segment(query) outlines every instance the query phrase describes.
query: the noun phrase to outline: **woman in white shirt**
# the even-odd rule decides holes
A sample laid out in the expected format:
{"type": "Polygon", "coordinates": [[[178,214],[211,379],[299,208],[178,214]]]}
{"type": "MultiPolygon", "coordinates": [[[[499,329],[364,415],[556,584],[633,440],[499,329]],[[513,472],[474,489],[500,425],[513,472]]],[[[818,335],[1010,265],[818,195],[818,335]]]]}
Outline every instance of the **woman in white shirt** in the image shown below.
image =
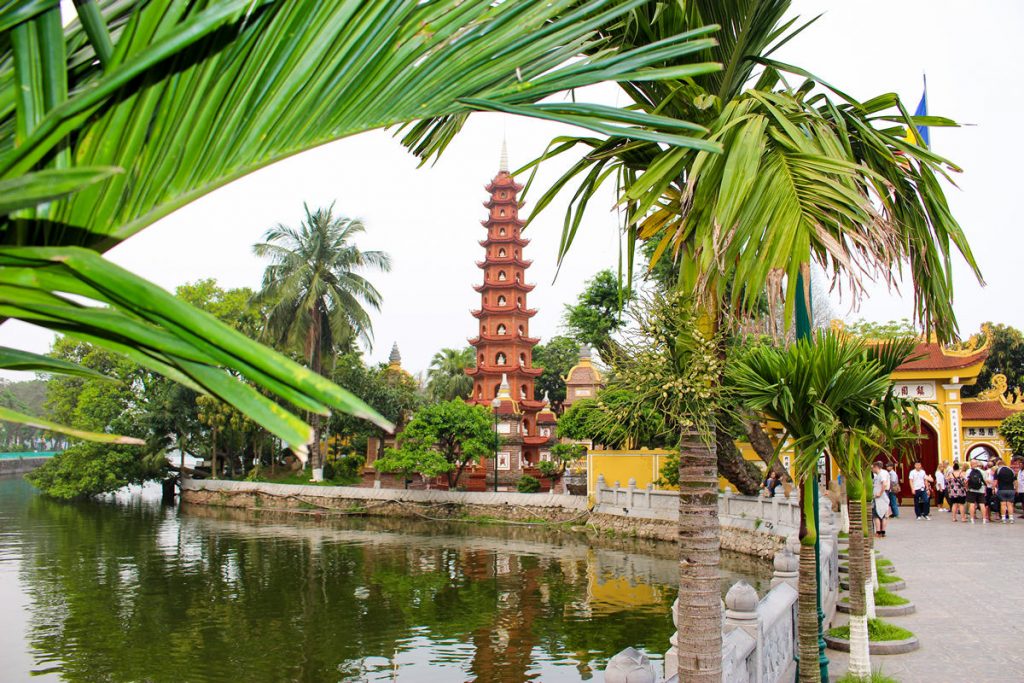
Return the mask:
{"type": "Polygon", "coordinates": [[[936,470],[934,477],[935,485],[936,505],[939,511],[949,511],[943,507],[943,502],[946,501],[946,493],[945,474],[947,463],[940,463],[936,470]]]}

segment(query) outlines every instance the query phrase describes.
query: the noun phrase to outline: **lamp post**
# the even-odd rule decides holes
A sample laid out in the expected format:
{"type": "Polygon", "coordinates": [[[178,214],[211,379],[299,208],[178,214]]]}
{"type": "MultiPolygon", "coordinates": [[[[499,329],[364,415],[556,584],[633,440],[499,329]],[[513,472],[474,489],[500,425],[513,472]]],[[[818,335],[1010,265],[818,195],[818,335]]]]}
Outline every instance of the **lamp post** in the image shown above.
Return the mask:
{"type": "Polygon", "coordinates": [[[498,433],[498,410],[501,404],[501,400],[497,397],[492,400],[491,404],[494,416],[494,431],[495,435],[494,448],[494,455],[493,459],[494,467],[494,481],[493,488],[494,492],[498,491],[498,433]]]}

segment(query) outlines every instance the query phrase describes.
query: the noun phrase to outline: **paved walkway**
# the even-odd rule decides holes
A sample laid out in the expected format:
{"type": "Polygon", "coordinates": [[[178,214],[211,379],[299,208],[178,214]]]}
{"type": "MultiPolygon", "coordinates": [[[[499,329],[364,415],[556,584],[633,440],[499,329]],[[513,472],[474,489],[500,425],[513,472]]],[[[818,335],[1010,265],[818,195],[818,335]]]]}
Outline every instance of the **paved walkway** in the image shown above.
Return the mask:
{"type": "MultiPolygon", "coordinates": [[[[1019,683],[1024,680],[1024,518],[1012,525],[951,522],[949,513],[933,510],[930,521],[915,521],[912,508],[901,507],[901,517],[890,521],[887,539],[876,539],[876,550],[894,563],[897,575],[906,580],[907,588],[899,593],[916,604],[916,614],[886,619],[913,631],[921,641],[921,648],[913,653],[894,656],[872,656],[872,667],[902,683],[937,683],[967,681],[971,683],[1019,683]]],[[[833,678],[846,671],[846,654],[828,650],[833,678]]]]}

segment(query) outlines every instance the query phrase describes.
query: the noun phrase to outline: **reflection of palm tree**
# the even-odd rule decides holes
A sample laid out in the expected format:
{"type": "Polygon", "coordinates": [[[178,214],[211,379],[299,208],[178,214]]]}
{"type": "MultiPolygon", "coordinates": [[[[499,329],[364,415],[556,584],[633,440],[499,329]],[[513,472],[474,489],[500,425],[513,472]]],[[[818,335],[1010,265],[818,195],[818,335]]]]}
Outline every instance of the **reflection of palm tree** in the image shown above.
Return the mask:
{"type": "Polygon", "coordinates": [[[427,390],[431,398],[436,401],[449,401],[457,397],[465,399],[470,395],[473,385],[472,378],[465,373],[466,369],[473,367],[474,363],[474,350],[470,347],[463,349],[444,348],[435,354],[429,367],[427,390]]]}
{"type": "MultiPolygon", "coordinates": [[[[310,369],[324,375],[323,357],[342,349],[352,349],[357,338],[369,347],[372,339],[372,326],[366,307],[379,311],[382,295],[358,272],[367,268],[387,273],[390,269],[390,257],[382,251],[362,251],[352,243],[353,238],[366,231],[361,221],[344,217],[333,217],[332,206],[312,212],[305,206],[306,217],[297,229],[278,224],[264,235],[264,242],[253,245],[255,255],[272,259],[264,273],[262,288],[256,298],[271,304],[265,334],[278,345],[301,349],[310,369]]],[[[318,415],[314,417],[314,439],[310,454],[315,479],[320,479],[322,463],[319,445],[321,421],[318,415]]]]}

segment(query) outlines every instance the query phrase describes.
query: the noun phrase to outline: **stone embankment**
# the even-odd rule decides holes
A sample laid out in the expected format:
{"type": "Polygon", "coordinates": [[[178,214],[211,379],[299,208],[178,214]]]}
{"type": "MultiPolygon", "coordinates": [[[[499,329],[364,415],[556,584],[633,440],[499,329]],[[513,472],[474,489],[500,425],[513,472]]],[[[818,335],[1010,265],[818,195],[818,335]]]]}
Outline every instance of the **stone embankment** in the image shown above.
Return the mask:
{"type": "Polygon", "coordinates": [[[0,459],[0,476],[9,475],[26,474],[40,467],[52,458],[48,457],[25,457],[23,458],[8,458],[0,459]]]}
{"type": "Polygon", "coordinates": [[[415,517],[434,520],[481,519],[498,519],[511,522],[583,523],[589,513],[586,497],[555,494],[526,494],[510,492],[483,493],[430,490],[378,489],[336,486],[301,486],[254,482],[214,480],[196,480],[187,478],[182,481],[182,500],[184,504],[209,505],[256,510],[262,513],[302,513],[322,517],[349,515],[415,517]]]}

